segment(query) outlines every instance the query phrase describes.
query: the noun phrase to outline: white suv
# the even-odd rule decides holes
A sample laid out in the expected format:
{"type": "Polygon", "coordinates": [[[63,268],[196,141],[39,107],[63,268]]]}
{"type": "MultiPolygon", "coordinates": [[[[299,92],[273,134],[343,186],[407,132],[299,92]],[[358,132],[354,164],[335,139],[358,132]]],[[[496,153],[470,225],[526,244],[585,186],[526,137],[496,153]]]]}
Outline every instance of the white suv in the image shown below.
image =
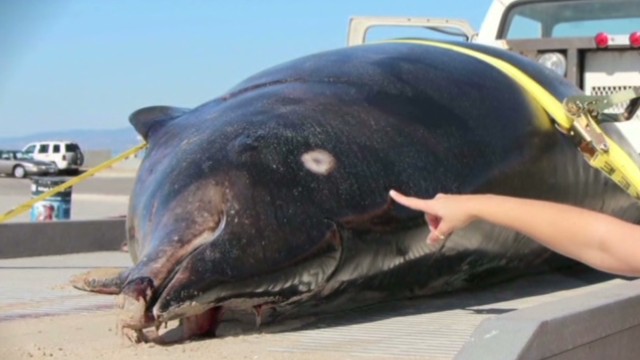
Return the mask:
{"type": "Polygon", "coordinates": [[[46,161],[55,163],[59,171],[70,174],[77,174],[84,161],[84,156],[78,144],[70,141],[47,141],[43,142],[39,142],[31,143],[24,147],[23,151],[25,155],[36,160],[46,161]]]}

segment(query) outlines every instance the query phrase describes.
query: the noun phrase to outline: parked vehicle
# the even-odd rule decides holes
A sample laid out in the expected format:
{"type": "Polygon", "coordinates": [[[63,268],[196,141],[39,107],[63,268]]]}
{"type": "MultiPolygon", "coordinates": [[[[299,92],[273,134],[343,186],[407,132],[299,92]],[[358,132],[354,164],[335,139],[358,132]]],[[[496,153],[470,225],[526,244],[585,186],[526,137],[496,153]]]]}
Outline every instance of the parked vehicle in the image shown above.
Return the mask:
{"type": "MultiPolygon", "coordinates": [[[[583,90],[588,95],[608,95],[640,86],[640,2],[636,0],[493,0],[477,33],[467,21],[458,19],[442,19],[411,17],[353,17],[349,23],[348,45],[358,45],[366,42],[367,32],[374,27],[405,27],[420,28],[462,37],[467,41],[491,45],[509,50],[530,58],[558,73],[583,90]]],[[[627,103],[609,109],[610,113],[619,114],[625,111],[627,103]]],[[[633,120],[640,120],[639,111],[633,120]]]]}
{"type": "Polygon", "coordinates": [[[12,176],[19,178],[23,178],[27,176],[40,175],[52,175],[57,173],[58,169],[54,163],[50,162],[36,160],[28,158],[23,152],[14,150],[0,150],[0,174],[12,176]]]}
{"type": "Polygon", "coordinates": [[[23,151],[25,155],[36,160],[51,162],[55,163],[60,173],[77,174],[84,162],[84,155],[77,143],[68,141],[46,141],[44,142],[39,142],[31,143],[24,147],[23,151]]]}
{"type": "MultiPolygon", "coordinates": [[[[521,54],[556,72],[584,91],[586,95],[607,96],[632,89],[640,89],[640,0],[493,0],[478,32],[466,20],[411,17],[354,17],[350,20],[347,43],[351,46],[365,43],[368,31],[375,27],[405,27],[430,30],[438,33],[461,37],[466,41],[490,45],[521,54]]],[[[639,154],[640,151],[640,101],[636,99],[630,102],[623,102],[602,112],[624,121],[613,123],[624,135],[639,154]]],[[[428,38],[433,32],[424,36],[428,38]]]]}

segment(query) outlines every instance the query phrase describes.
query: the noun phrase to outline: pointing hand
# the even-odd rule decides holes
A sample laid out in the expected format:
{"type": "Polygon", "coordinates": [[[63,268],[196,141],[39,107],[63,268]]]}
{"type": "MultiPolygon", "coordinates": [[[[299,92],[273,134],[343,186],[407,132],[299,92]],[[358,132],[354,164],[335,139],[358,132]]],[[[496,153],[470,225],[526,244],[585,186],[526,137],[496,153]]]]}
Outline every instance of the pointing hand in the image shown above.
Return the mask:
{"type": "Polygon", "coordinates": [[[429,200],[406,196],[395,191],[391,190],[389,194],[396,202],[409,208],[425,213],[425,218],[429,226],[430,233],[426,240],[430,244],[438,244],[445,240],[454,231],[466,226],[476,218],[472,213],[469,199],[465,196],[461,195],[448,195],[440,194],[429,200]]]}

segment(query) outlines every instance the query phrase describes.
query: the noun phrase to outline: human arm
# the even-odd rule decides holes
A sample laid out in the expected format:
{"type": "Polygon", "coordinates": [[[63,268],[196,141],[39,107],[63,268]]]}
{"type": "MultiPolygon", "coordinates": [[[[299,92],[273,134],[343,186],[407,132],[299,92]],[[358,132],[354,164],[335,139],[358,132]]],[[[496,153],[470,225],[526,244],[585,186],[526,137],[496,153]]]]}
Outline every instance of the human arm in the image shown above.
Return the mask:
{"type": "Polygon", "coordinates": [[[436,234],[446,236],[476,220],[483,220],[522,233],[554,251],[584,263],[599,270],[623,275],[640,276],[640,226],[626,222],[608,215],[576,207],[550,202],[495,195],[439,195],[429,200],[408,197],[393,191],[389,195],[397,202],[408,207],[426,213],[431,230],[428,241],[433,242],[443,241],[436,234]]]}

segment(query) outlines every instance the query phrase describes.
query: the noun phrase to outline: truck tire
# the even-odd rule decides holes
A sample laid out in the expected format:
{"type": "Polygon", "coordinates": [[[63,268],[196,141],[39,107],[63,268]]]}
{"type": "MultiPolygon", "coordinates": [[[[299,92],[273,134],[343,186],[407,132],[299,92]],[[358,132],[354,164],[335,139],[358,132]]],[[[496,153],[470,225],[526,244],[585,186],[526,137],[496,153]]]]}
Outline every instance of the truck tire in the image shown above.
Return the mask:
{"type": "Polygon", "coordinates": [[[80,167],[84,165],[84,155],[81,151],[77,151],[76,154],[78,167],[79,165],[80,167]]]}

